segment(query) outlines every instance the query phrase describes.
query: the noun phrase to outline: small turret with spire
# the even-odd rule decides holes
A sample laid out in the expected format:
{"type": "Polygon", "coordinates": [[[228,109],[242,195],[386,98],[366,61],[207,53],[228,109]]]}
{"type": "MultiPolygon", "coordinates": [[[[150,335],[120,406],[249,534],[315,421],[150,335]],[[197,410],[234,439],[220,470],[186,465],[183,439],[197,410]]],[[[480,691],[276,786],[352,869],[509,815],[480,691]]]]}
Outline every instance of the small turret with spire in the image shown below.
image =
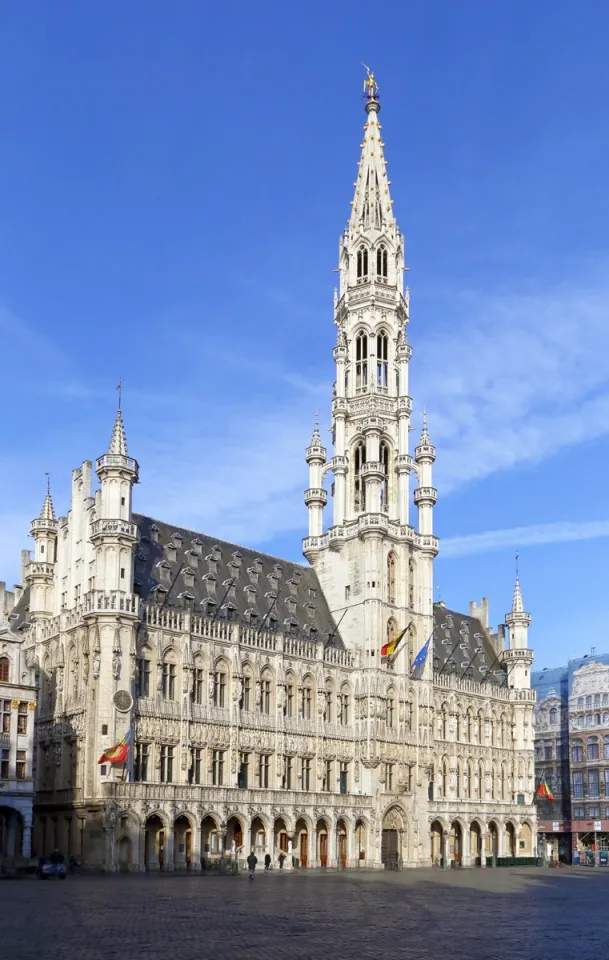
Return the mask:
{"type": "Polygon", "coordinates": [[[52,616],[54,603],[53,588],[54,573],[57,551],[58,522],[56,518],[50,487],[50,478],[47,472],[47,488],[39,517],[31,521],[30,530],[35,543],[34,558],[25,568],[25,579],[30,588],[30,618],[32,622],[52,616]]]}
{"type": "Polygon", "coordinates": [[[418,467],[419,485],[414,491],[414,501],[418,508],[419,514],[419,533],[425,535],[431,535],[433,531],[433,508],[437,500],[437,490],[432,485],[432,466],[436,458],[436,450],[431,441],[428,429],[426,409],[424,407],[422,431],[419,443],[415,449],[415,461],[418,467]]]}
{"type": "MultiPolygon", "coordinates": [[[[311,443],[306,452],[306,460],[309,467],[309,487],[305,492],[305,501],[309,514],[309,538],[317,538],[321,536],[323,529],[323,508],[327,501],[327,492],[322,487],[322,479],[323,467],[326,461],[327,450],[323,446],[319,428],[319,417],[316,411],[311,443]]],[[[315,551],[317,544],[311,544],[307,553],[315,551]]]]}

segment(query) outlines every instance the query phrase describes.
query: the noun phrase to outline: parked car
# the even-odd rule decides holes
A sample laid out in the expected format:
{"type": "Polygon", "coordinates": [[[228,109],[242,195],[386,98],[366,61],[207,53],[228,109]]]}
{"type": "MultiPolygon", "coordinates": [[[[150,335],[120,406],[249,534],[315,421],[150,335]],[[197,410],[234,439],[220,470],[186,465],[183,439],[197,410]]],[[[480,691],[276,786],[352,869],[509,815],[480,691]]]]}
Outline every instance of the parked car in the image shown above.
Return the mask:
{"type": "Polygon", "coordinates": [[[64,863],[60,862],[54,862],[49,858],[42,858],[39,867],[39,875],[41,879],[46,879],[54,877],[62,880],[66,878],[66,868],[64,863]]]}

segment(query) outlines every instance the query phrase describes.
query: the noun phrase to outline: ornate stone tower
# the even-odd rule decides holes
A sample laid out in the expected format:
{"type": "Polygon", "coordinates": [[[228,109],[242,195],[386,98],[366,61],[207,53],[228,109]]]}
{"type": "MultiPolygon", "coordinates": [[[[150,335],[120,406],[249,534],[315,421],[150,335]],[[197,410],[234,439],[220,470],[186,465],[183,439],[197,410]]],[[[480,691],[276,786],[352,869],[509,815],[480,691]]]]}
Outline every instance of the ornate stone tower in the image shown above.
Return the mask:
{"type": "Polygon", "coordinates": [[[505,622],[509,630],[509,648],[504,651],[503,660],[507,667],[508,673],[508,686],[517,689],[530,689],[530,669],[533,662],[533,652],[528,645],[528,631],[531,621],[531,615],[525,611],[518,576],[515,585],[511,611],[505,616],[505,622]]]}
{"type": "Polygon", "coordinates": [[[332,409],[333,458],[327,462],[317,425],[306,454],[311,476],[305,498],[309,513],[309,535],[303,542],[303,552],[315,569],[337,622],[342,619],[341,634],[349,647],[361,650],[363,666],[380,666],[380,648],[391,635],[408,627],[410,641],[402,644],[394,664],[396,670],[407,672],[414,654],[432,632],[433,600],[433,560],[438,548],[431,521],[436,497],[431,475],[435,452],[425,426],[413,460],[408,451],[412,402],[408,392],[408,370],[412,352],[407,340],[409,293],[403,288],[404,240],[393,214],[379,116],[378,86],[371,75],[366,84],[366,120],[350,221],[339,243],[340,290],[335,294],[334,319],[338,331],[334,356],[336,371],[332,409]],[[323,510],[328,495],[322,485],[325,473],[332,471],[332,525],[323,533],[323,510]],[[417,481],[418,531],[409,522],[409,482],[411,473],[417,481]]]}
{"type": "Polygon", "coordinates": [[[35,542],[34,558],[26,567],[26,581],[30,587],[30,618],[32,622],[53,617],[55,605],[55,590],[54,579],[57,547],[58,525],[49,486],[43,504],[40,516],[31,522],[31,535],[35,542]]]}

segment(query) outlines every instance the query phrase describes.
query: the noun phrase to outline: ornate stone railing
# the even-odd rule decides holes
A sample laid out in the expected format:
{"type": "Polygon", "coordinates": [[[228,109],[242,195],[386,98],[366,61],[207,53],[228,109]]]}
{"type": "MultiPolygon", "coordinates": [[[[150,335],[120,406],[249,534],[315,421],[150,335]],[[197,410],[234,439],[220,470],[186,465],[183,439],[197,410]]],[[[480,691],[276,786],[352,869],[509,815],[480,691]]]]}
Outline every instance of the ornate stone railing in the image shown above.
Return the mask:
{"type": "Polygon", "coordinates": [[[170,607],[164,608],[160,605],[149,603],[144,605],[143,618],[148,625],[162,627],[166,629],[172,629],[181,632],[184,630],[184,612],[180,610],[176,610],[170,607]]]}
{"type": "Polygon", "coordinates": [[[284,654],[287,656],[294,656],[305,659],[315,660],[317,656],[317,645],[315,642],[287,635],[284,638],[284,654]]]}
{"type": "Polygon", "coordinates": [[[193,614],[191,617],[191,633],[198,636],[230,642],[233,638],[233,631],[239,628],[237,623],[205,617],[193,614]]]}
{"type": "Polygon", "coordinates": [[[354,665],[354,655],[352,651],[337,648],[327,647],[324,651],[323,658],[324,662],[348,668],[352,668],[354,665]]]}
{"type": "Polygon", "coordinates": [[[138,528],[135,523],[121,519],[106,519],[102,518],[93,522],[91,526],[91,539],[106,534],[120,534],[128,537],[132,539],[137,539],[139,535],[138,528]]]}
{"type": "Polygon", "coordinates": [[[41,561],[32,561],[25,566],[25,576],[26,580],[34,576],[38,576],[53,577],[55,564],[41,561]]]}
{"type": "Polygon", "coordinates": [[[266,650],[276,651],[278,645],[278,635],[270,631],[261,630],[243,625],[239,625],[239,643],[244,645],[266,650]]]}
{"type": "Polygon", "coordinates": [[[473,694],[483,697],[506,700],[510,700],[510,690],[506,687],[494,684],[489,681],[481,683],[472,679],[462,679],[452,674],[444,674],[434,673],[433,682],[435,686],[455,690],[466,693],[473,694]]]}
{"type": "Polygon", "coordinates": [[[106,591],[96,590],[85,594],[82,607],[83,613],[88,614],[92,613],[113,611],[133,614],[138,615],[140,602],[136,595],[117,590],[106,591]]]}
{"type": "Polygon", "coordinates": [[[106,454],[103,456],[96,459],[96,470],[102,467],[112,467],[125,468],[135,471],[137,474],[138,466],[137,461],[132,458],[118,454],[106,454]]]}
{"type": "Polygon", "coordinates": [[[143,800],[154,803],[163,802],[189,802],[202,804],[201,814],[212,805],[225,804],[232,805],[236,803],[249,804],[255,808],[270,804],[292,805],[298,808],[305,806],[322,806],[326,808],[340,808],[348,804],[356,803],[358,807],[367,808],[372,807],[372,798],[361,794],[317,793],[306,791],[275,789],[265,790],[222,786],[178,784],[115,782],[103,784],[104,797],[120,802],[122,800],[143,800]]]}

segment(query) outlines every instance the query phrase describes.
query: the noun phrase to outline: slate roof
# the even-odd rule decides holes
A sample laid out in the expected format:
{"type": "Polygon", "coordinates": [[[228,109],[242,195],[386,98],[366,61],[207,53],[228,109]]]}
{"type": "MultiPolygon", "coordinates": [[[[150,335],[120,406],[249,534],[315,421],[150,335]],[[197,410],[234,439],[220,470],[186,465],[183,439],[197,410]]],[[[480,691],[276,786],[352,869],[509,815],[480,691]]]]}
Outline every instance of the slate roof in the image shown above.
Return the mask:
{"type": "Polygon", "coordinates": [[[30,587],[26,586],[21,597],[9,615],[9,621],[10,629],[14,632],[20,629],[28,619],[30,594],[30,587]]]}
{"type": "Polygon", "coordinates": [[[487,632],[478,619],[449,609],[439,604],[434,604],[434,645],[433,664],[434,670],[481,682],[491,667],[493,668],[486,677],[486,682],[506,683],[506,669],[498,663],[494,663],[497,656],[487,632]]]}
{"type": "Polygon", "coordinates": [[[310,639],[320,639],[330,646],[344,647],[313,569],[307,565],[291,562],[135,513],[132,518],[139,528],[141,540],[136,556],[135,579],[142,600],[165,600],[165,607],[179,607],[190,605],[196,613],[210,614],[221,604],[224,608],[218,616],[225,615],[228,607],[233,619],[260,625],[265,615],[264,626],[310,639]]]}

